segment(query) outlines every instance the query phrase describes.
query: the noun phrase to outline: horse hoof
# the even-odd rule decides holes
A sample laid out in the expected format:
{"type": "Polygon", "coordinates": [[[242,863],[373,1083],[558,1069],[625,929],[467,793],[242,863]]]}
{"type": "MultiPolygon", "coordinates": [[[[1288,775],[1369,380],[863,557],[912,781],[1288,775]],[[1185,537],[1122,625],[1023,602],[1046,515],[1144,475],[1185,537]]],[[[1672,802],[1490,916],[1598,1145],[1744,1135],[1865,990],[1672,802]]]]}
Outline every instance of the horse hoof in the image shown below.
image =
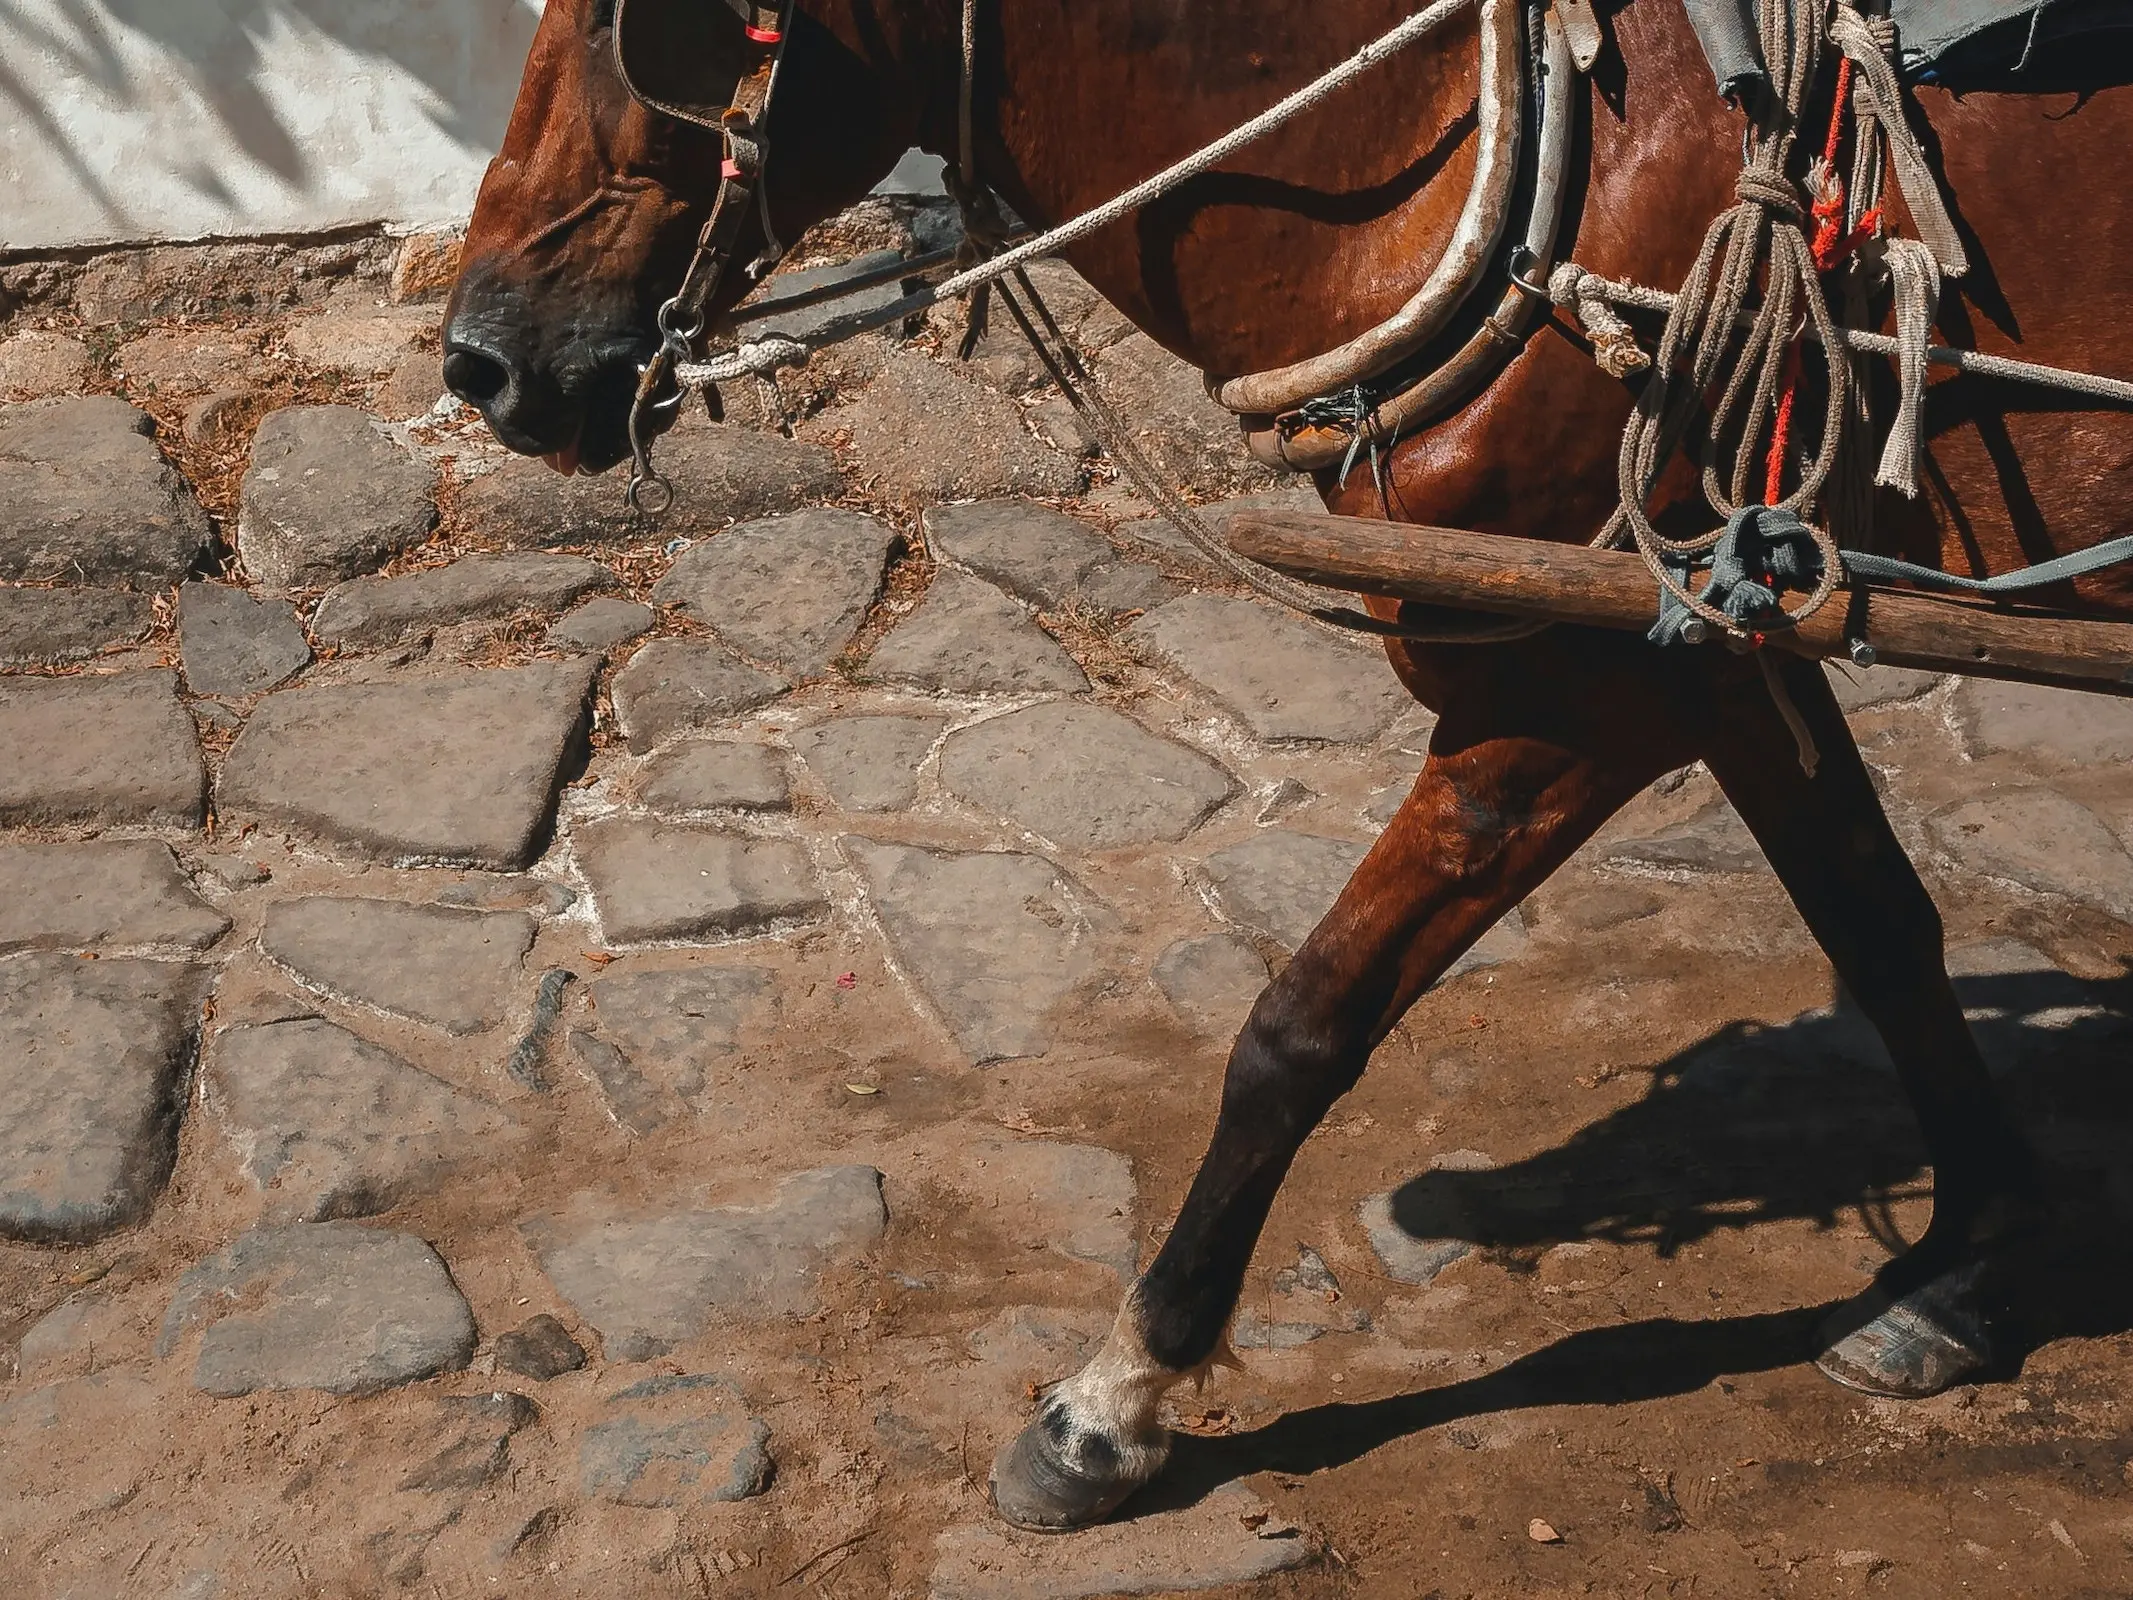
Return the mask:
{"type": "Polygon", "coordinates": [[[1827,1345],[1815,1364],[1826,1377],[1846,1388],[1881,1397],[1919,1400],[1939,1393],[1987,1367],[1993,1359],[1992,1339],[1977,1294],[1984,1265],[1971,1263],[1944,1273],[1898,1296],[1877,1284],[1846,1304],[1822,1328],[1827,1345]]]}
{"type": "Polygon", "coordinates": [[[1036,1532],[1067,1532],[1099,1521],[1154,1475],[1166,1450],[1143,1446],[1124,1455],[1103,1435],[1076,1430],[1063,1407],[1048,1405],[996,1458],[991,1473],[992,1497],[999,1515],[1013,1527],[1036,1532]]]}

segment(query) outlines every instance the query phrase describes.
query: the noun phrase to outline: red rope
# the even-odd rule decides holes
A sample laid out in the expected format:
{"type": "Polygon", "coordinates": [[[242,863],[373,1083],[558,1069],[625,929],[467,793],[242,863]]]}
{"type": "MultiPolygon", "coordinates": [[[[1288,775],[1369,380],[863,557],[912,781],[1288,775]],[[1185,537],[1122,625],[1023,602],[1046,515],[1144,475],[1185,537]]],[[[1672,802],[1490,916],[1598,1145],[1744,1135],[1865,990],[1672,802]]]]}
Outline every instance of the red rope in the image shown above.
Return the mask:
{"type": "MultiPolygon", "coordinates": [[[[1823,273],[1834,269],[1862,244],[1873,238],[1882,218],[1879,206],[1863,215],[1858,226],[1847,233],[1843,225],[1847,204],[1845,185],[1835,171],[1855,67],[1851,57],[1839,60],[1830,122],[1820,162],[1825,184],[1823,196],[1812,203],[1811,211],[1816,226],[1810,249],[1816,268],[1823,273]]],[[[1783,473],[1788,453],[1792,417],[1801,364],[1797,341],[1788,350],[1766,466],[1765,504],[1776,504],[1781,497],[1783,473]]]]}
{"type": "Polygon", "coordinates": [[[1781,499],[1783,470],[1788,455],[1790,431],[1801,364],[1799,343],[1795,342],[1788,348],[1779,401],[1766,463],[1764,504],[1775,505],[1781,499]]]}

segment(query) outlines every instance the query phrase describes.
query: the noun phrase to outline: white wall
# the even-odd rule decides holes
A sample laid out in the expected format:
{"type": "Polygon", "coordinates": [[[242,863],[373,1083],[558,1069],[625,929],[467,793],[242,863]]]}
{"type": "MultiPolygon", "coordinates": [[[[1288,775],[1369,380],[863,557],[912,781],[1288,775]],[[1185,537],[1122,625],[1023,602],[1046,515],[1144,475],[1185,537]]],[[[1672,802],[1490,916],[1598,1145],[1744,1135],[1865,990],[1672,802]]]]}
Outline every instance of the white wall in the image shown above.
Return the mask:
{"type": "Polygon", "coordinates": [[[46,250],[84,244],[308,232],[360,222],[416,227],[465,218],[484,166],[503,132],[542,0],[0,0],[0,251],[46,250]]]}

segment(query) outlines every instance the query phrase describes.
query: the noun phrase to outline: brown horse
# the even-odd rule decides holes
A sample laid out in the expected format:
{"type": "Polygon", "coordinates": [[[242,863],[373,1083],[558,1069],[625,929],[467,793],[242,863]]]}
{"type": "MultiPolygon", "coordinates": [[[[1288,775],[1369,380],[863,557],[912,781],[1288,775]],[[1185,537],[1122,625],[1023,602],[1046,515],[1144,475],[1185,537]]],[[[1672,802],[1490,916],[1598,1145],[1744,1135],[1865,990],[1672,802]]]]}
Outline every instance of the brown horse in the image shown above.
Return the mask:
{"type": "MultiPolygon", "coordinates": [[[[1389,647],[1393,670],[1440,718],[1414,790],[1327,916],[1257,1003],[1234,1046],[1212,1141],[1174,1225],[1091,1365],[1055,1388],[994,1469],[999,1509],[1024,1526],[1070,1527],[1099,1517],[1163,1464],[1160,1398],[1216,1357],[1270,1203],[1300,1145],[1406,1009],[1475,940],[1655,777],[1702,759],[1745,819],[1843,981],[1882,1034],[1920,1121],[1937,1177],[1931,1229],[1849,1313],[1824,1369],[1882,1394],[1925,1394],[1985,1364],[1997,1270],[2041,1220],[2031,1157],[1999,1104],[1945,974],[1939,915],[1891,831],[1820,668],[1794,660],[1780,671],[1823,756],[1810,780],[1755,665],[1731,654],[1560,626],[1515,644],[1389,647]]],[[[610,62],[611,0],[549,0],[503,152],[483,188],[448,329],[447,377],[510,446],[600,470],[623,458],[626,403],[658,303],[677,284],[718,174],[715,140],[633,104],[610,62]]],[[[1286,364],[1343,342],[1396,310],[1448,234],[1474,164],[1472,14],[1232,162],[1068,252],[1073,265],[1132,320],[1193,364],[1226,374],[1286,364]]],[[[1072,216],[1232,127],[1406,15],[1406,1],[984,0],[975,102],[979,176],[1038,224],[1072,216]]],[[[1921,132],[1944,177],[1974,267],[1940,307],[1944,340],[2100,372],[2133,372],[2124,263],[2133,257],[2123,153],[2133,146],[2133,90],[2076,98],[1922,92],[1921,132]]],[[[1586,540],[1614,504],[1614,454],[1633,391],[1598,371],[1568,327],[1535,336],[1483,398],[1394,448],[1383,495],[1363,472],[1318,486],[1336,511],[1566,541],[1586,540]]],[[[1564,253],[1608,278],[1679,283],[1709,218],[1731,202],[1741,136],[1672,0],[1631,0],[1610,16],[1610,45],[1582,105],[1564,253]]],[[[2133,422],[1964,378],[1935,386],[1923,497],[1877,507],[1883,542],[1914,558],[1981,575],[2090,545],[2133,528],[2133,422]]],[[[957,148],[958,0],[799,0],[768,131],[770,219],[785,239],[864,194],[906,147],[957,148]]],[[[2133,615],[2124,575],[2064,585],[2056,598],[2107,616],[2133,615]]]]}

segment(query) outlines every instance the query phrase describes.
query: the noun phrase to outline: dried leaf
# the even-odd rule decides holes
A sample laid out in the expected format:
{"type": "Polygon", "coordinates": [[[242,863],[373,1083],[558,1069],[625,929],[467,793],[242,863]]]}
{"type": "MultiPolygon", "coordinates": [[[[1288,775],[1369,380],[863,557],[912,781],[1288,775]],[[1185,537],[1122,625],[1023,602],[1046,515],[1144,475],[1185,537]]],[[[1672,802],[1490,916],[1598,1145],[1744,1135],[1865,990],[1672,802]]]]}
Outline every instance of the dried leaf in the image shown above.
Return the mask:
{"type": "Polygon", "coordinates": [[[861,1096],[873,1096],[881,1092],[877,1086],[855,1083],[848,1083],[843,1086],[850,1093],[861,1096]]]}

